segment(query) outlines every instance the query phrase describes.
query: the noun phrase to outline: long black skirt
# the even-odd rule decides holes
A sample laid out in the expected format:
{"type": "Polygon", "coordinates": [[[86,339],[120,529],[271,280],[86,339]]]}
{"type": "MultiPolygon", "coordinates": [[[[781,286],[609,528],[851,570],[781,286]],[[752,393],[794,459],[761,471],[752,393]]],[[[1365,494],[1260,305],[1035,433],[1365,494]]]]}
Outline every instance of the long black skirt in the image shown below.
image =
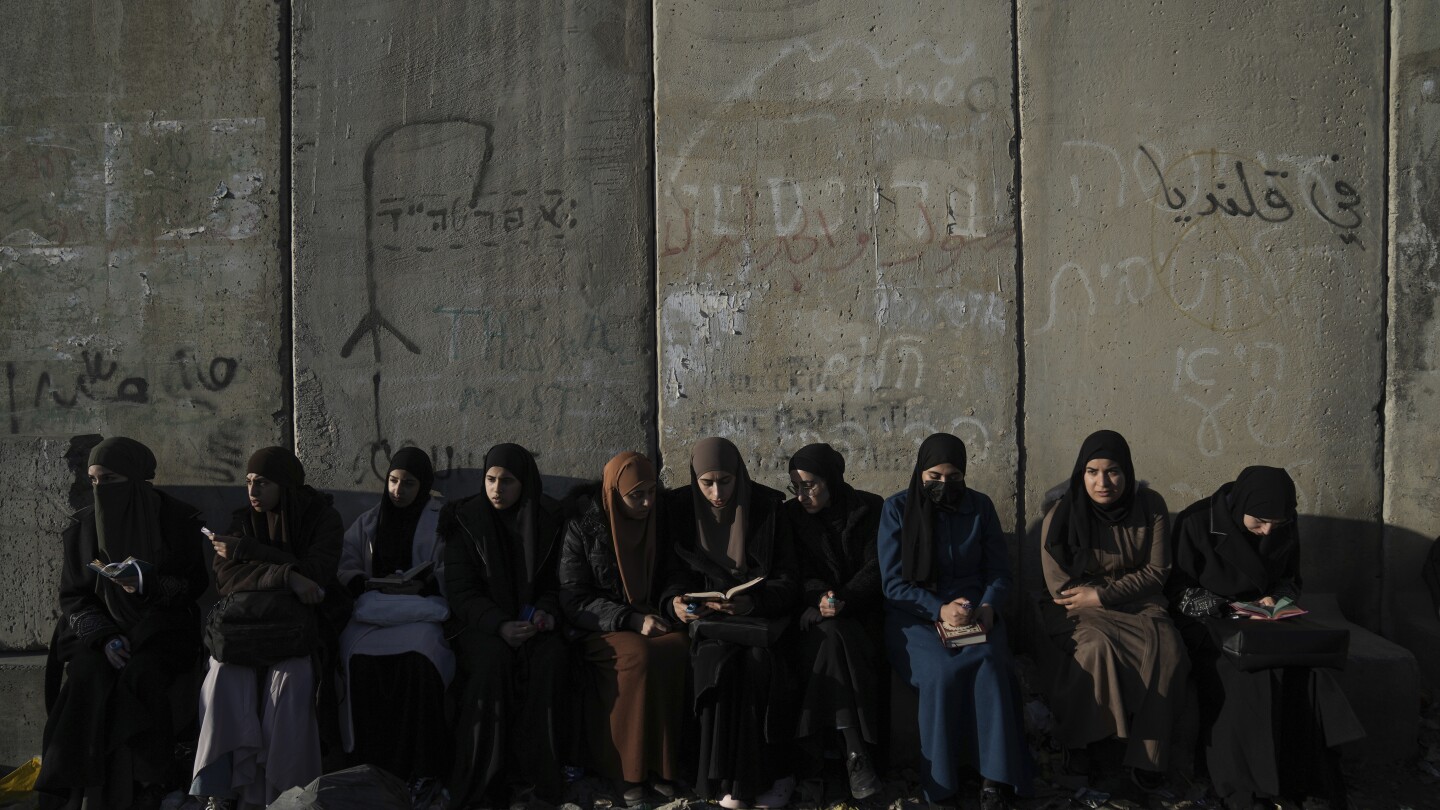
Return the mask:
{"type": "Polygon", "coordinates": [[[445,720],[445,686],[439,672],[427,657],[417,651],[385,656],[353,655],[349,667],[354,743],[353,762],[374,765],[406,780],[423,777],[440,778],[449,772],[451,756],[451,736],[445,720]]]}
{"type": "Polygon", "coordinates": [[[859,729],[867,743],[874,745],[881,741],[883,728],[877,709],[880,657],[872,637],[859,622],[838,616],[812,625],[799,636],[796,675],[800,680],[799,711],[796,736],[803,738],[829,731],[851,728],[859,729]]]}
{"type": "Polygon", "coordinates": [[[791,774],[794,720],[785,657],[768,648],[742,646],[709,638],[695,643],[692,648],[695,685],[695,708],[700,727],[700,748],[695,789],[702,798],[716,799],[728,794],[748,802],[771,787],[776,779],[791,774]]]}

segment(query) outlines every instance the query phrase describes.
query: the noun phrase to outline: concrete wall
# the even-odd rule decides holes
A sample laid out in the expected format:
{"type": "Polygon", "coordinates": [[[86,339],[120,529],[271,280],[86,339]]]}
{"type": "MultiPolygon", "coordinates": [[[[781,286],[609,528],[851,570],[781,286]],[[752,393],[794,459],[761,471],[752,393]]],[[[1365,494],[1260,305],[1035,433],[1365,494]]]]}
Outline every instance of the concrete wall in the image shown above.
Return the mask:
{"type": "Polygon", "coordinates": [[[278,8],[274,4],[184,0],[135,4],[112,1],[85,5],[51,2],[8,4],[5,19],[12,36],[0,53],[0,353],[6,379],[0,402],[0,467],[8,471],[0,527],[0,566],[13,573],[0,591],[0,649],[42,645],[51,637],[60,552],[58,535],[73,508],[86,502],[83,487],[72,504],[69,488],[97,434],[130,435],[148,443],[161,459],[158,482],[227,487],[241,478],[248,448],[282,440],[288,421],[280,207],[282,177],[278,8]]]}
{"type": "Polygon", "coordinates": [[[1384,623],[1385,631],[1417,652],[1429,673],[1440,673],[1440,626],[1415,575],[1440,527],[1440,377],[1440,323],[1435,308],[1440,277],[1440,25],[1440,1],[1412,0],[1395,4],[1393,15],[1391,82],[1391,208],[1389,252],[1391,273],[1385,450],[1386,579],[1395,602],[1384,623]]]}
{"type": "Polygon", "coordinates": [[[328,0],[295,3],[294,185],[297,445],[313,479],[326,486],[379,490],[389,452],[411,443],[431,451],[445,483],[474,492],[480,479],[454,480],[454,472],[479,467],[490,444],[514,440],[536,451],[542,472],[598,476],[605,461],[620,450],[653,445],[653,336],[650,259],[650,16],[647,4],[629,2],[437,3],[418,15],[412,2],[328,0]]]}
{"type": "Polygon", "coordinates": [[[828,441],[847,454],[852,483],[887,495],[905,486],[919,442],[934,431],[952,431],[971,446],[970,482],[995,497],[1002,514],[1013,514],[1017,464],[1016,249],[1010,145],[1013,133],[1010,8],[986,1],[909,3],[903,15],[884,5],[826,1],[801,4],[759,4],[666,0],[657,4],[656,49],[658,281],[660,316],[661,446],[671,484],[688,483],[689,447],[707,435],[731,436],[745,453],[752,479],[780,488],[790,454],[807,442],[828,441]]]}
{"type": "Polygon", "coordinates": [[[482,452],[497,440],[529,444],[549,475],[593,477],[618,449],[661,450],[669,482],[683,484],[692,441],[716,433],[738,440],[758,481],[783,486],[787,455],[806,441],[827,440],[847,451],[856,484],[885,494],[903,487],[917,443],[932,430],[954,430],[972,445],[971,484],[995,496],[1007,526],[1037,522],[1043,492],[1066,475],[1081,437],[1109,425],[1131,436],[1140,471],[1178,510],[1253,463],[1286,464],[1301,483],[1310,588],[1336,591],[1353,619],[1400,632],[1384,593],[1420,599],[1413,569],[1436,530],[1434,340],[1436,89],[1435,0],[1397,0],[1388,7],[1293,0],[1243,8],[1212,2],[1018,3],[919,2],[896,7],[832,0],[738,4],[713,0],[427,4],[424,15],[399,2],[198,3],[17,4],[6,20],[21,36],[0,53],[0,357],[4,365],[0,562],[39,571],[0,592],[0,649],[42,646],[52,625],[58,531],[86,491],[70,489],[94,435],[127,433],[150,443],[161,458],[161,481],[200,501],[227,502],[254,446],[292,439],[320,486],[367,494],[379,487],[380,458],[407,442],[432,451],[451,491],[473,491],[482,452]]]}
{"type": "Polygon", "coordinates": [[[1379,406],[1383,396],[1385,209],[1385,20],[1347,3],[1292,0],[1238,7],[1134,1],[1107,3],[1102,11],[1080,4],[1021,2],[1019,21],[1022,201],[1025,267],[1027,503],[1068,475],[1082,438],[1097,428],[1119,428],[1132,444],[1137,470],[1178,512],[1252,464],[1283,466],[1296,478],[1306,544],[1302,557],[1307,589],[1338,592],[1351,617],[1371,624],[1379,619],[1381,468],[1379,406]],[[1358,531],[1332,531],[1332,519],[1360,521],[1358,531]]]}

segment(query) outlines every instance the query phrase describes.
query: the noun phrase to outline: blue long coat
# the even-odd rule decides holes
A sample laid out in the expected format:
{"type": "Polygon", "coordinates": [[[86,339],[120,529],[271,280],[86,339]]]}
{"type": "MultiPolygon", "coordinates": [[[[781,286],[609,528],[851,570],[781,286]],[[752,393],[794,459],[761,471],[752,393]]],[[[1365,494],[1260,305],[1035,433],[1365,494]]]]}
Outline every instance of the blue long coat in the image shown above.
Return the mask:
{"type": "Polygon", "coordinates": [[[1021,795],[1030,794],[1034,766],[1024,736],[1022,699],[1004,631],[997,618],[1012,584],[1007,550],[996,511],[988,496],[969,489],[956,512],[937,511],[935,525],[935,586],[931,589],[902,579],[901,540],[907,492],[898,493],[884,501],[877,543],[886,608],[886,646],[893,668],[919,690],[919,727],[921,750],[928,766],[923,789],[932,802],[950,798],[961,784],[958,765],[965,762],[986,778],[1014,786],[1021,795]],[[963,595],[976,605],[994,605],[997,621],[987,642],[948,651],[941,643],[934,628],[941,606],[963,595]]]}

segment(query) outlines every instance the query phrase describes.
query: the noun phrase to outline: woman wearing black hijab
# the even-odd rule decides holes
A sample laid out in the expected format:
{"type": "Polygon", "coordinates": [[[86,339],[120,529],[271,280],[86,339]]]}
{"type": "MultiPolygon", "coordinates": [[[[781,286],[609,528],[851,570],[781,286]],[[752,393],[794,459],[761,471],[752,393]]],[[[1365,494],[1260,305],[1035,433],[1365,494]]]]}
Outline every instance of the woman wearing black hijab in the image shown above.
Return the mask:
{"type": "Polygon", "coordinates": [[[440,518],[440,535],[445,544],[445,587],[454,618],[461,628],[452,640],[462,676],[453,766],[449,783],[452,807],[493,806],[489,792],[508,787],[510,801],[523,802],[533,797],[557,804],[563,791],[556,735],[567,688],[567,650],[555,623],[561,612],[557,571],[564,523],[557,502],[543,494],[540,474],[530,451],[514,443],[492,446],[483,461],[485,491],[445,507],[440,518]]]}
{"type": "MultiPolygon", "coordinates": [[[[709,438],[696,443],[690,460],[691,484],[667,493],[665,518],[677,559],[676,576],[661,605],[667,621],[689,624],[706,617],[741,616],[762,619],[766,637],[781,630],[799,603],[790,525],[781,508],[784,498],[778,491],[751,482],[738,448],[725,438],[709,438]],[[685,600],[684,593],[724,592],[758,577],[764,581],[729,600],[708,600],[698,604],[685,600]]],[[[778,638],[722,640],[692,633],[691,661],[694,673],[695,711],[699,718],[701,738],[696,790],[703,798],[716,799],[726,808],[786,806],[794,787],[791,750],[794,737],[794,714],[786,710],[789,693],[785,660],[776,649],[783,644],[778,638]]]]}
{"type": "Polygon", "coordinates": [[[784,509],[794,529],[802,594],[796,669],[803,682],[797,704],[800,710],[797,735],[812,756],[823,752],[824,736],[838,731],[843,739],[849,786],[854,799],[865,799],[877,791],[879,782],[871,756],[873,748],[885,741],[888,717],[877,699],[881,686],[883,622],[876,540],[883,498],[853,488],[844,480],[845,458],[828,444],[810,444],[797,451],[789,461],[790,491],[797,496],[785,502],[784,509]]]}
{"type": "Polygon", "coordinates": [[[340,638],[340,659],[346,685],[340,711],[341,739],[355,762],[373,764],[408,781],[417,779],[416,794],[434,780],[448,775],[450,734],[444,716],[445,689],[454,676],[455,662],[441,624],[450,612],[439,588],[443,549],[436,532],[442,497],[431,491],[435,477],[430,457],[421,449],[407,446],[391,457],[385,487],[376,506],[359,516],[346,532],[337,577],[357,601],[352,617],[340,638]],[[392,577],[427,563],[432,568],[404,584],[382,586],[372,580],[392,577]]]}
{"type": "Polygon", "coordinates": [[[1199,697],[1203,749],[1212,785],[1229,808],[1270,807],[1261,797],[1284,797],[1298,802],[1308,796],[1327,801],[1337,810],[1347,804],[1336,746],[1360,738],[1364,734],[1331,669],[1290,667],[1244,672],[1219,651],[1206,622],[1229,613],[1231,600],[1273,604],[1282,598],[1296,599],[1301,595],[1295,485],[1285,469],[1252,465],[1210,497],[1193,503],[1177,517],[1174,533],[1175,559],[1167,589],[1176,623],[1188,647],[1199,697]]]}
{"type": "Polygon", "coordinates": [[[94,504],[74,514],[63,534],[64,555],[60,586],[61,617],[52,640],[46,676],[47,721],[44,732],[42,765],[36,786],[42,808],[79,808],[82,799],[92,808],[155,806],[175,780],[170,690],[179,675],[192,669],[199,652],[199,618],[195,602],[207,585],[197,510],[149,484],[156,474],[156,458],[146,446],[130,438],[116,437],[100,442],[90,453],[87,473],[93,488],[94,504]],[[91,561],[119,562],[133,556],[144,564],[143,577],[109,580],[88,567],[91,561]]]}
{"type": "Polygon", "coordinates": [[[931,805],[954,806],[960,782],[959,764],[968,764],[984,778],[979,803],[983,810],[1010,807],[1009,789],[1029,795],[1033,766],[1024,735],[1021,696],[999,611],[1009,592],[1012,580],[1006,546],[996,510],[988,497],[965,486],[966,453],[963,442],[952,434],[932,434],[920,446],[908,489],[885,500],[877,543],[886,608],[886,640],[890,661],[897,673],[919,690],[919,724],[921,752],[928,765],[922,786],[931,805]],[[979,623],[989,629],[988,641],[952,649],[943,646],[937,631],[937,621],[953,627],[979,623]]]}
{"type": "Polygon", "coordinates": [[[1171,568],[1167,506],[1160,495],[1137,481],[1128,443],[1118,432],[1103,430],[1092,434],[1082,443],[1065,493],[1046,515],[1041,528],[1043,573],[1052,601],[1041,605],[1046,630],[1058,649],[1052,649],[1050,703],[1057,719],[1055,739],[1069,752],[1071,770],[1082,777],[1091,776],[1086,745],[1115,736],[1127,742],[1124,761],[1141,787],[1158,788],[1169,765],[1170,738],[1183,705],[1188,661],[1181,638],[1170,620],[1163,589],[1171,568]]]}
{"type": "Polygon", "coordinates": [[[315,695],[324,677],[325,608],[344,601],[335,578],[344,526],[330,496],[305,484],[305,469],[289,449],[269,446],[253,453],[247,465],[246,486],[249,506],[235,511],[229,533],[212,537],[216,591],[223,597],[240,592],[290,590],[303,605],[314,606],[323,642],[311,655],[287,658],[265,669],[211,660],[201,692],[201,730],[195,758],[191,795],[210,797],[214,806],[227,806],[231,799],[264,806],[290,787],[305,785],[321,774],[320,732],[315,695]]]}

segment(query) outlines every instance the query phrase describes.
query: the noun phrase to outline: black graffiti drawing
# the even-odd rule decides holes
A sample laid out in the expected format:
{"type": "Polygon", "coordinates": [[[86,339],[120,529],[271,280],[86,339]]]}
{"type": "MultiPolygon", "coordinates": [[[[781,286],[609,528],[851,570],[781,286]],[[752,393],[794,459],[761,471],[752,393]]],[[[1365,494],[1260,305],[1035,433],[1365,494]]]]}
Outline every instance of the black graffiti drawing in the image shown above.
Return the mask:
{"type": "Polygon", "coordinates": [[[420,346],[399,330],[378,308],[377,252],[380,248],[377,230],[377,202],[401,196],[393,193],[397,188],[424,182],[409,177],[417,166],[440,174],[457,162],[471,162],[461,178],[468,181],[469,210],[477,210],[492,152],[492,125],[477,121],[457,118],[401,124],[379,134],[366,150],[363,167],[366,247],[365,262],[367,310],[340,350],[341,358],[350,357],[362,337],[371,337],[374,360],[378,363],[382,358],[381,331],[387,332],[412,354],[421,354],[420,346]],[[432,154],[435,159],[427,163],[416,157],[432,154]]]}

